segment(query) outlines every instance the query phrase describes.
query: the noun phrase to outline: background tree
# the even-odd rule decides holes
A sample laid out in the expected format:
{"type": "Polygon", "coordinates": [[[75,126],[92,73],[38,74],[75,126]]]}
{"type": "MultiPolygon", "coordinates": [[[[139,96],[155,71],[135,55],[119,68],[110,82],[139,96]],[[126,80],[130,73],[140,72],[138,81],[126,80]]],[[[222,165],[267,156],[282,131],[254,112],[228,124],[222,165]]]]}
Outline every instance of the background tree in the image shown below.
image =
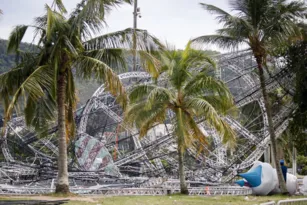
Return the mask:
{"type": "Polygon", "coordinates": [[[298,18],[304,18],[306,13],[306,8],[303,2],[296,1],[288,2],[285,0],[234,0],[230,3],[235,15],[233,15],[215,6],[201,3],[203,8],[213,14],[217,15],[218,22],[223,24],[223,28],[218,30],[216,35],[201,36],[193,40],[197,44],[211,43],[215,44],[222,48],[237,48],[241,45],[249,46],[257,62],[261,89],[263,96],[268,119],[268,127],[273,150],[273,154],[281,191],[286,194],[287,191],[286,186],[282,174],[279,162],[276,158],[276,137],[273,124],[271,106],[269,102],[268,95],[265,83],[265,76],[264,71],[266,67],[266,63],[267,57],[270,51],[278,47],[279,44],[283,44],[291,37],[299,35],[297,27],[295,23],[298,18]]]}
{"type": "Polygon", "coordinates": [[[291,46],[287,48],[286,52],[280,55],[285,58],[285,63],[289,69],[289,71],[294,74],[293,89],[295,91],[293,97],[294,102],[297,106],[297,110],[293,113],[291,121],[290,121],[288,130],[290,141],[294,143],[295,148],[297,149],[298,155],[298,161],[299,173],[305,175],[307,172],[306,160],[307,152],[306,146],[307,148],[307,131],[306,133],[307,127],[307,61],[306,57],[307,53],[307,28],[305,24],[299,24],[302,30],[302,38],[296,42],[291,44],[291,46]]]}
{"type": "Polygon", "coordinates": [[[192,50],[189,43],[183,52],[173,49],[167,50],[161,54],[160,59],[161,70],[164,74],[157,78],[164,82],[168,82],[166,86],[161,86],[158,80],[156,84],[142,84],[134,86],[129,94],[130,103],[125,113],[125,121],[132,126],[135,125],[140,131],[140,137],[145,136],[148,130],[158,123],[164,123],[169,112],[174,115],[170,120],[174,128],[174,134],[177,138],[178,150],[179,168],[180,188],[182,194],[187,194],[188,190],[185,182],[184,165],[184,153],[186,148],[194,146],[202,148],[198,144],[206,144],[206,136],[200,129],[197,124],[196,119],[203,119],[211,126],[217,129],[218,132],[222,134],[223,138],[223,142],[235,142],[235,136],[229,125],[218,115],[221,114],[226,114],[228,110],[234,107],[232,96],[224,83],[216,79],[211,75],[209,75],[209,65],[215,67],[215,62],[202,51],[192,50]]]}
{"type": "MultiPolygon", "coordinates": [[[[118,96],[118,102],[125,108],[126,99],[125,91],[119,79],[114,70],[119,70],[125,68],[125,51],[118,48],[128,48],[132,43],[132,38],[133,30],[130,29],[101,36],[94,39],[88,40],[92,33],[97,33],[103,28],[105,15],[112,7],[120,4],[126,1],[110,0],[97,0],[89,1],[83,0],[67,19],[66,16],[66,9],[60,0],[55,0],[51,7],[46,4],[46,14],[35,19],[35,25],[21,25],[16,27],[12,32],[9,39],[8,48],[8,52],[19,52],[19,45],[25,33],[29,27],[35,28],[35,36],[38,40],[35,51],[26,53],[20,53],[21,61],[15,68],[0,76],[1,90],[0,89],[1,97],[4,101],[6,111],[5,122],[9,120],[14,107],[18,102],[19,98],[23,97],[26,103],[24,107],[25,118],[27,125],[34,126],[37,131],[41,132],[47,128],[49,122],[57,116],[58,128],[58,144],[59,148],[58,167],[58,176],[56,192],[66,193],[69,192],[67,157],[67,140],[75,134],[75,127],[73,115],[76,105],[76,98],[74,74],[82,78],[88,79],[94,77],[99,80],[106,82],[107,87],[114,96],[118,96]]],[[[151,47],[150,42],[156,41],[144,31],[138,30],[138,34],[143,33],[142,37],[143,41],[138,41],[138,48],[151,47]],[[146,39],[153,40],[147,42],[146,39]]]]}

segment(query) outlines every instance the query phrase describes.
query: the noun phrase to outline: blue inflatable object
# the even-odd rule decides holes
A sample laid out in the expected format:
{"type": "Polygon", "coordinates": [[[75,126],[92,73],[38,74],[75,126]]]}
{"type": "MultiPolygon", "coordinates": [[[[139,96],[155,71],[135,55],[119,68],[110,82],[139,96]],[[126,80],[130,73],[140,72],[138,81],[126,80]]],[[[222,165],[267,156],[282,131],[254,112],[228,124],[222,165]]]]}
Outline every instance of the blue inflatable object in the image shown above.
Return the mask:
{"type": "MultiPolygon", "coordinates": [[[[248,172],[239,174],[239,176],[243,177],[250,185],[252,187],[256,187],[260,185],[261,183],[262,166],[260,165],[256,167],[257,168],[252,169],[249,171],[248,172]]],[[[241,181],[240,183],[242,183],[241,181]]]]}
{"type": "Polygon", "coordinates": [[[245,181],[243,180],[238,180],[234,182],[236,183],[242,187],[245,185],[245,181]]]}

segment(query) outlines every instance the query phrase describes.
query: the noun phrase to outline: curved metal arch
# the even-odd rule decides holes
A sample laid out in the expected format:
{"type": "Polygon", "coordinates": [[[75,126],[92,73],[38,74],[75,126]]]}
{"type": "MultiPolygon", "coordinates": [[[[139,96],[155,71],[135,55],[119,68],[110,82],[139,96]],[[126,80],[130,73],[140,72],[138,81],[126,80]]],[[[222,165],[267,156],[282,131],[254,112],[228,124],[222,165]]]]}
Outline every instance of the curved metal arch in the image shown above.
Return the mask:
{"type": "MultiPolygon", "coordinates": [[[[154,170],[155,168],[148,160],[147,156],[142,146],[139,138],[137,133],[138,133],[136,129],[130,129],[129,127],[122,123],[122,117],[117,114],[110,109],[109,107],[99,100],[104,93],[105,89],[105,85],[103,83],[97,90],[93,95],[91,99],[88,102],[82,114],[83,115],[80,122],[78,130],[79,133],[85,133],[88,119],[90,112],[94,109],[92,108],[98,109],[102,109],[104,113],[115,121],[115,123],[121,123],[121,127],[122,127],[131,133],[134,144],[137,151],[137,153],[132,156],[130,156],[130,160],[135,160],[140,158],[144,158],[146,167],[150,169],[150,170],[154,170]]],[[[149,79],[152,77],[146,72],[129,72],[127,73],[119,74],[119,79],[123,81],[124,80],[133,78],[142,79],[149,79]]],[[[125,159],[115,162],[115,165],[119,166],[128,162],[127,159],[125,159]]],[[[161,166],[162,166],[161,162],[156,160],[156,164],[161,166]]]]}
{"type": "MultiPolygon", "coordinates": [[[[99,98],[99,96],[102,96],[105,90],[104,85],[102,85],[94,94],[90,101],[87,104],[84,110],[83,115],[84,116],[81,120],[80,126],[79,128],[79,132],[85,132],[87,122],[88,114],[92,109],[95,104],[97,105],[97,98],[99,98]]],[[[242,77],[243,81],[246,82],[249,87],[253,88],[255,85],[255,83],[251,76],[246,74],[235,65],[230,64],[232,65],[228,65],[226,69],[228,69],[232,71],[242,77]]],[[[149,78],[150,76],[145,72],[134,72],[130,73],[126,73],[119,75],[120,79],[137,78],[149,78]]],[[[225,160],[219,158],[224,157],[225,159],[226,155],[226,147],[221,146],[223,147],[220,147],[215,151],[218,157],[218,160],[224,164],[225,160]]],[[[122,118],[113,113],[110,110],[106,112],[112,115],[109,117],[115,118],[119,118],[115,121],[118,123],[121,122],[122,118]]],[[[229,123],[238,130],[244,130],[242,127],[238,126],[238,123],[234,123],[233,121],[229,120],[229,123]]],[[[239,56],[242,58],[249,58],[250,60],[250,53],[248,52],[243,52],[243,55],[239,56]]],[[[256,138],[250,133],[246,132],[242,135],[248,138],[256,138]]],[[[216,145],[220,144],[220,139],[218,136],[214,135],[214,140],[216,145]]],[[[141,147],[137,138],[135,143],[139,145],[136,147],[141,147]]],[[[101,107],[104,106],[103,103],[97,107],[101,107]]],[[[107,110],[107,105],[103,109],[107,110]]],[[[262,109],[262,113],[266,113],[263,111],[262,109]]],[[[257,99],[253,99],[254,101],[257,99]]],[[[229,60],[226,61],[229,62],[229,60]]]]}
{"type": "MultiPolygon", "coordinates": [[[[86,132],[86,127],[89,114],[94,104],[95,97],[96,98],[100,96],[104,93],[105,89],[105,85],[103,83],[95,92],[91,98],[87,103],[82,113],[82,117],[78,128],[78,132],[81,133],[86,132]]],[[[146,72],[126,72],[128,73],[119,74],[119,79],[122,80],[132,78],[139,78],[143,79],[150,78],[150,75],[146,72]]]]}
{"type": "MultiPolygon", "coordinates": [[[[243,106],[257,100],[263,117],[264,127],[261,132],[263,134],[258,143],[255,150],[244,151],[236,153],[238,155],[229,161],[227,158],[227,152],[225,155],[225,147],[219,147],[220,150],[216,149],[211,152],[217,157],[217,159],[204,156],[200,156],[207,160],[206,161],[207,170],[198,170],[193,174],[203,177],[212,178],[212,181],[221,182],[221,177],[224,172],[223,182],[233,177],[232,173],[221,171],[227,169],[233,171],[249,167],[253,162],[261,156],[269,141],[269,136],[267,130],[267,118],[265,112],[262,96],[258,81],[251,74],[244,72],[244,61],[251,62],[252,58],[249,51],[238,52],[240,53],[222,55],[220,58],[221,64],[224,66],[233,60],[233,65],[228,66],[228,69],[233,69],[233,72],[237,73],[242,80],[252,89],[247,92],[244,92],[243,99],[237,99],[237,106],[243,106]],[[246,153],[250,155],[241,162],[234,161],[241,156],[244,156],[246,153]]],[[[160,151],[174,141],[170,133],[168,135],[158,139],[154,142],[144,141],[138,145],[141,148],[128,153],[127,156],[114,163],[118,166],[121,166],[132,160],[136,160],[139,161],[154,150],[160,154],[160,151]]],[[[82,130],[80,127],[83,121],[83,128],[85,132],[88,115],[93,108],[93,106],[101,107],[111,115],[114,119],[119,117],[118,122],[121,122],[121,116],[108,111],[107,105],[98,105],[103,103],[96,100],[102,98],[106,93],[103,85],[96,90],[93,96],[88,102],[82,114],[81,121],[78,131],[82,130]]],[[[284,120],[291,110],[283,109],[276,116],[273,121],[276,128],[277,137],[287,127],[288,121],[284,120]]],[[[128,73],[120,74],[120,79],[125,80],[131,78],[136,78],[145,79],[150,78],[149,74],[145,72],[132,72],[128,73]]],[[[255,140],[253,135],[243,126],[237,122],[233,122],[230,118],[230,124],[237,127],[240,133],[247,138],[249,142],[255,140]]],[[[267,82],[269,91],[275,89],[278,85],[274,79],[268,79],[267,82]]],[[[7,158],[14,161],[13,156],[9,157],[10,153],[9,148],[5,149],[5,145],[2,145],[2,149],[8,153],[7,158]]],[[[16,121],[17,118],[12,120],[14,126],[25,126],[20,121],[16,121]]],[[[160,158],[173,162],[173,160],[167,156],[161,156],[160,158]]],[[[43,140],[38,141],[44,143],[46,147],[48,146],[53,147],[43,140]]],[[[147,167],[149,169],[154,169],[150,163],[147,167]]],[[[245,149],[252,148],[248,144],[245,149]]],[[[133,132],[137,133],[136,129],[129,132],[133,132]]],[[[197,155],[191,150],[192,155],[197,155]]],[[[89,175],[89,173],[82,173],[85,175],[89,175]]],[[[215,144],[220,144],[216,140],[215,144]]],[[[140,142],[137,137],[136,141],[140,142]]],[[[255,146],[252,143],[251,146],[255,146]]]]}

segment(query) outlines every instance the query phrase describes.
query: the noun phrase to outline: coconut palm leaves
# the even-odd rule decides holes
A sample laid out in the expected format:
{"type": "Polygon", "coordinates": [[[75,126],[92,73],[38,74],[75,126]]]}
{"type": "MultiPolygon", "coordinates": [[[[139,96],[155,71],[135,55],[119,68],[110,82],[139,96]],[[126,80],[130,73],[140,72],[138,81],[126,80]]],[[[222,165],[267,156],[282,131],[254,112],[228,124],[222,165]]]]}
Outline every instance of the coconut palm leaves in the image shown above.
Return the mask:
{"type": "Polygon", "coordinates": [[[173,117],[171,121],[175,128],[174,134],[177,136],[181,185],[181,192],[186,194],[187,190],[184,179],[182,156],[185,149],[194,145],[205,144],[207,136],[201,131],[196,122],[196,119],[201,119],[207,122],[209,126],[216,128],[218,132],[222,135],[225,142],[235,142],[235,136],[229,125],[220,116],[220,114],[225,115],[234,106],[232,97],[229,91],[223,83],[212,76],[209,75],[209,71],[216,66],[213,60],[206,55],[203,51],[193,50],[189,43],[184,51],[172,50],[167,50],[160,55],[161,70],[165,71],[158,78],[157,84],[143,84],[134,86],[129,93],[129,105],[125,113],[125,119],[128,124],[133,125],[139,128],[141,137],[146,135],[147,131],[157,124],[162,123],[166,120],[167,113],[172,113],[173,117]]]}
{"type": "Polygon", "coordinates": [[[104,29],[105,21],[105,15],[109,13],[111,9],[120,5],[123,3],[132,3],[132,0],[94,0],[90,1],[86,0],[81,0],[81,1],[76,7],[71,14],[69,20],[70,25],[75,28],[75,29],[80,31],[82,38],[87,39],[92,37],[92,33],[97,34],[103,27],[104,29]]]}
{"type": "MultiPolygon", "coordinates": [[[[236,13],[233,15],[213,5],[201,3],[201,6],[206,10],[216,16],[217,21],[223,24],[223,28],[217,30],[216,35],[211,35],[201,36],[193,40],[193,42],[201,44],[206,43],[211,43],[219,46],[222,48],[237,48],[238,45],[243,44],[248,44],[253,50],[255,44],[261,44],[261,46],[266,48],[283,43],[291,36],[300,34],[296,25],[297,20],[300,19],[305,18],[306,14],[306,8],[305,4],[299,1],[293,1],[287,4],[285,0],[280,0],[276,1],[270,0],[250,1],[246,0],[233,0],[231,3],[231,7],[236,13]]],[[[265,52],[262,50],[256,52],[265,52]]]]}
{"type": "Polygon", "coordinates": [[[33,126],[39,133],[47,129],[47,121],[54,119],[55,115],[54,111],[55,107],[54,97],[52,97],[52,90],[50,89],[54,84],[54,73],[49,65],[37,66],[37,63],[39,56],[35,54],[25,53],[20,53],[19,57],[22,62],[15,68],[10,71],[0,75],[0,95],[3,101],[6,115],[5,118],[5,123],[9,120],[14,107],[19,102],[25,102],[19,107],[24,108],[24,111],[29,114],[25,115],[27,125],[33,126]],[[40,77],[44,75],[44,78],[40,77]]]}
{"type": "Polygon", "coordinates": [[[201,5],[204,9],[217,16],[216,18],[218,22],[223,24],[223,28],[218,30],[216,35],[202,36],[193,40],[193,43],[200,45],[207,44],[214,44],[219,46],[222,48],[237,48],[239,45],[244,44],[250,47],[257,62],[263,97],[268,118],[269,131],[273,148],[273,152],[277,169],[278,176],[282,192],[287,192],[278,161],[276,158],[276,138],[273,125],[271,108],[265,84],[264,72],[264,68],[266,68],[266,59],[270,52],[273,52],[290,39],[296,39],[301,35],[296,24],[298,20],[306,17],[307,6],[302,1],[293,1],[289,2],[285,0],[234,0],[230,3],[234,13],[234,15],[230,14],[215,6],[207,4],[201,3],[201,5]]]}
{"type": "MultiPolygon", "coordinates": [[[[125,60],[126,49],[129,49],[131,38],[124,36],[131,36],[131,30],[127,30],[102,36],[92,40],[87,41],[91,34],[99,31],[104,23],[104,16],[112,7],[128,1],[108,0],[82,0],[75,10],[67,19],[65,14],[66,10],[61,0],[55,0],[51,7],[45,6],[46,14],[41,17],[36,18],[34,25],[23,25],[15,27],[10,36],[8,47],[8,52],[19,52],[19,45],[29,27],[35,28],[34,37],[38,43],[34,47],[33,51],[29,54],[30,58],[22,58],[21,62],[18,66],[7,73],[0,75],[1,90],[0,88],[1,97],[6,103],[6,123],[10,117],[15,106],[23,96],[25,116],[27,124],[38,128],[47,127],[43,125],[49,123],[57,114],[59,146],[59,156],[58,163],[59,171],[56,192],[69,192],[68,184],[66,142],[70,137],[74,136],[75,128],[73,113],[77,104],[74,79],[75,74],[80,77],[85,78],[93,77],[101,81],[105,82],[107,88],[114,96],[120,96],[118,99],[120,104],[125,107],[127,100],[124,88],[115,71],[117,71],[125,68],[125,60]],[[10,81],[8,80],[17,77],[16,80],[10,81]]],[[[146,32],[139,30],[138,33],[142,35],[142,40],[139,41],[140,47],[146,51],[152,50],[154,44],[157,40],[146,32]]]]}
{"type": "MultiPolygon", "coordinates": [[[[50,64],[55,73],[57,73],[64,69],[60,63],[64,55],[69,61],[68,70],[74,67],[78,76],[84,78],[96,77],[98,80],[106,82],[109,86],[111,92],[115,95],[124,95],[124,91],[118,78],[115,72],[117,70],[124,70],[126,66],[125,61],[127,52],[126,49],[132,48],[132,38],[133,30],[129,29],[105,35],[83,42],[81,32],[76,25],[71,23],[76,17],[80,24],[86,23],[89,27],[90,15],[91,17],[94,11],[82,13],[82,8],[96,10],[100,13],[100,21],[104,20],[101,11],[107,12],[111,7],[123,2],[120,1],[98,1],[82,1],[77,7],[75,12],[67,19],[61,14],[66,12],[61,1],[57,0],[50,7],[46,4],[46,15],[35,19],[35,25],[21,25],[14,28],[9,38],[8,52],[18,52],[19,45],[28,28],[31,27],[36,29],[35,36],[39,42],[35,49],[35,54],[36,58],[32,65],[31,70],[27,70],[25,64],[29,63],[29,59],[23,58],[22,63],[17,67],[24,72],[13,70],[0,76],[3,82],[7,82],[8,76],[12,76],[19,75],[24,78],[29,75],[40,65],[50,64]],[[74,32],[73,36],[67,35],[74,32]],[[88,17],[85,13],[91,13],[88,17]]],[[[146,31],[138,30],[138,49],[147,51],[139,51],[141,56],[147,54],[147,64],[154,58],[146,52],[156,48],[157,49],[161,48],[161,44],[153,37],[149,35],[146,31]]],[[[3,83],[2,91],[4,96],[5,89],[10,89],[10,95],[17,91],[12,89],[19,86],[21,83],[15,80],[8,84],[3,83]]],[[[68,86],[73,88],[72,72],[67,73],[68,86]]],[[[70,96],[70,103],[75,104],[73,96],[70,96]]],[[[55,91],[55,87],[47,89],[55,91]]],[[[7,116],[9,120],[10,111],[7,116]]],[[[127,102],[122,101],[123,105],[127,102]]],[[[95,16],[96,21],[98,16],[95,16]]],[[[53,79],[56,80],[56,75],[53,79]]]]}

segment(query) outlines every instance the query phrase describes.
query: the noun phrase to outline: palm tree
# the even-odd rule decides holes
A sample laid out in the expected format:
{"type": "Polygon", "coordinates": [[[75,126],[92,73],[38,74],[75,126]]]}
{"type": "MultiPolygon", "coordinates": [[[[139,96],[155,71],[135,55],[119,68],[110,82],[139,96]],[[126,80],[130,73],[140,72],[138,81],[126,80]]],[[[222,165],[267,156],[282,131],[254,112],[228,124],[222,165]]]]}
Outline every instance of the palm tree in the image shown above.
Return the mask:
{"type": "MultiPolygon", "coordinates": [[[[55,0],[51,7],[46,5],[46,14],[35,19],[35,25],[25,25],[17,26],[12,32],[9,39],[8,52],[18,52],[21,57],[21,61],[16,68],[0,76],[0,82],[1,86],[0,91],[1,97],[4,101],[6,110],[5,123],[10,119],[13,109],[21,97],[25,98],[26,103],[24,108],[26,124],[30,126],[34,126],[40,132],[44,130],[56,115],[55,109],[57,109],[58,135],[59,156],[58,157],[58,179],[56,188],[56,192],[69,193],[67,157],[67,140],[74,135],[75,127],[73,116],[73,112],[76,107],[76,99],[74,77],[75,73],[79,77],[88,79],[94,76],[97,79],[106,82],[109,91],[115,96],[119,96],[118,101],[124,108],[126,103],[126,94],[121,82],[113,69],[118,70],[125,68],[125,50],[118,48],[132,48],[133,28],[105,35],[89,40],[91,34],[100,31],[103,25],[105,13],[109,11],[112,7],[124,2],[131,2],[128,0],[93,0],[91,1],[83,0],[72,13],[69,18],[65,17],[66,9],[60,0],[55,0]],[[23,53],[18,50],[21,41],[26,31],[30,27],[35,28],[35,37],[38,37],[38,43],[30,53],[23,53]]],[[[141,30],[137,30],[137,36],[143,40],[138,40],[138,48],[142,49],[146,48],[151,49],[157,41],[146,32],[141,30]]]]}
{"type": "Polygon", "coordinates": [[[217,15],[218,22],[223,24],[223,28],[218,30],[216,35],[201,36],[193,40],[194,43],[202,44],[205,43],[211,43],[227,49],[232,48],[236,48],[240,45],[246,45],[250,47],[252,51],[257,63],[263,97],[268,118],[269,133],[272,144],[275,164],[276,167],[281,190],[283,193],[287,193],[280,166],[276,157],[276,138],[272,118],[271,106],[269,101],[265,83],[264,69],[266,68],[266,60],[269,52],[275,49],[277,44],[284,44],[290,37],[298,35],[298,30],[295,24],[298,18],[304,18],[306,9],[304,3],[298,1],[294,1],[287,3],[287,0],[231,0],[231,6],[235,14],[233,15],[215,6],[202,3],[201,4],[203,8],[213,14],[217,15]]]}
{"type": "Polygon", "coordinates": [[[223,136],[224,142],[230,141],[234,143],[235,135],[229,126],[218,114],[226,114],[229,109],[233,108],[233,100],[229,91],[222,82],[209,75],[209,66],[215,67],[215,62],[202,51],[192,50],[189,43],[183,52],[173,49],[162,52],[160,59],[161,70],[164,73],[157,79],[155,84],[144,84],[136,85],[129,93],[129,104],[125,114],[125,121],[132,126],[139,128],[141,138],[146,135],[147,131],[157,124],[165,121],[167,117],[167,113],[172,113],[173,117],[171,121],[174,127],[174,134],[177,138],[178,150],[180,187],[182,195],[189,193],[185,182],[184,165],[184,153],[186,148],[206,143],[206,136],[200,129],[195,120],[202,118],[211,126],[217,129],[223,136]],[[161,81],[168,82],[168,86],[162,86],[161,81]]]}

